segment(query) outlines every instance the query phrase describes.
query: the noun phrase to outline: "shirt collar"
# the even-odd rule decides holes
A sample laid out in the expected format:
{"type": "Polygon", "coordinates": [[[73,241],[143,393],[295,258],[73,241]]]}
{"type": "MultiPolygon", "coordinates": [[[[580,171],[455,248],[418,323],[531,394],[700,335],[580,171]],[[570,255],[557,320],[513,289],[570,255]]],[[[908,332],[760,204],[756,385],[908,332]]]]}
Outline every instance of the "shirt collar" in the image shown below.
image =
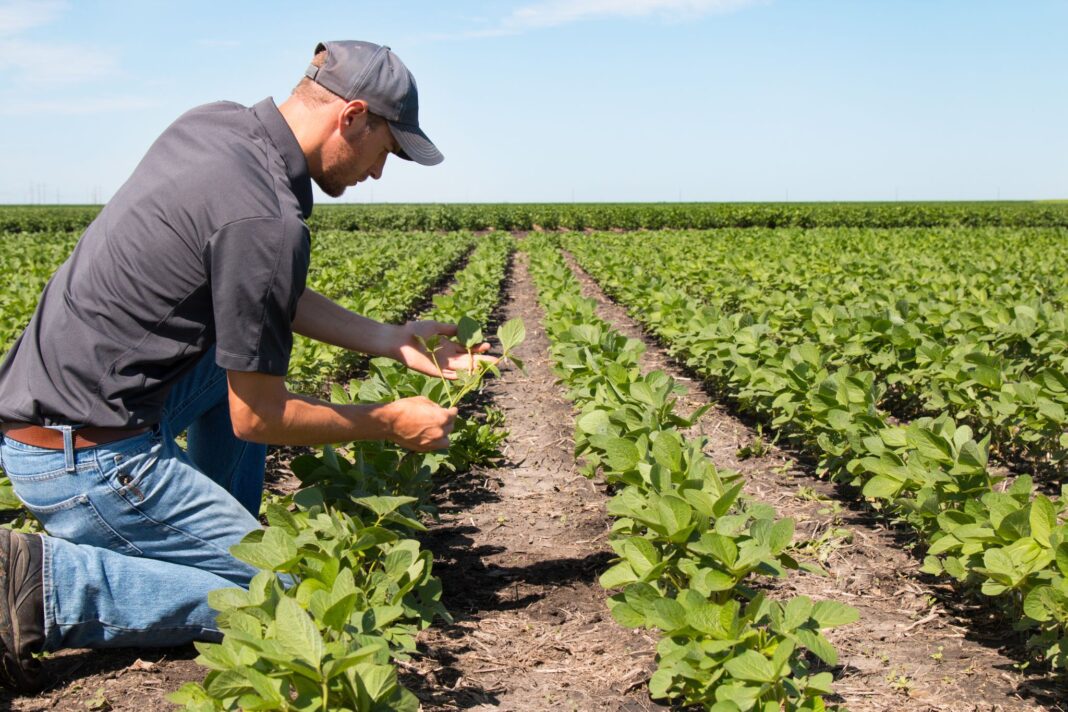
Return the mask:
{"type": "Polygon", "coordinates": [[[252,110],[266,130],[268,136],[279,152],[286,166],[286,172],[292,189],[299,202],[305,220],[310,216],[313,208],[313,196],[310,177],[306,158],[293,132],[272,99],[269,97],[252,106],[252,110]]]}

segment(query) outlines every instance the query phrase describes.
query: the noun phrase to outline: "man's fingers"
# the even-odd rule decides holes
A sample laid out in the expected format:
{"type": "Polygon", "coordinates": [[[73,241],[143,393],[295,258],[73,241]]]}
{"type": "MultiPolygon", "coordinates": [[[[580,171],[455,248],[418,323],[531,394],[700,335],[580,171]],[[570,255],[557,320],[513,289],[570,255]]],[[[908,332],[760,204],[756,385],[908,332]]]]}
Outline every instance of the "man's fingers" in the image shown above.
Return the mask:
{"type": "Polygon", "coordinates": [[[475,347],[474,352],[479,354],[486,353],[490,349],[490,345],[488,342],[484,342],[476,348],[475,347]]]}
{"type": "Polygon", "coordinates": [[[444,336],[454,336],[458,333],[457,329],[457,325],[440,322],[431,322],[434,324],[435,332],[444,336]]]}

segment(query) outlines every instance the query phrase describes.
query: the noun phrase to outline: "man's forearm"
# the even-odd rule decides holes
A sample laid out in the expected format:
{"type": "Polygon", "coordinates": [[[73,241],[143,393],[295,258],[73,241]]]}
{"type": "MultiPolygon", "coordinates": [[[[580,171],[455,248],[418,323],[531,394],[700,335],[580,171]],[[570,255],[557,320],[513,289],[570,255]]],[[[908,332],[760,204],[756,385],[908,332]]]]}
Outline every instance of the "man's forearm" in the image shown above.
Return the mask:
{"type": "Polygon", "coordinates": [[[348,310],[308,287],[299,300],[296,316],[292,325],[293,331],[314,340],[374,356],[395,356],[398,339],[396,326],[381,323],[348,310]]]}
{"type": "Polygon", "coordinates": [[[456,408],[446,409],[420,395],[382,404],[353,404],[341,405],[287,392],[282,377],[263,374],[228,371],[228,396],[231,420],[235,435],[246,441],[280,445],[316,445],[357,440],[389,440],[405,448],[424,452],[446,447],[456,415],[456,408]]]}
{"type": "Polygon", "coordinates": [[[243,433],[244,439],[253,441],[278,445],[311,446],[358,440],[385,440],[391,433],[387,413],[387,404],[371,404],[337,405],[313,398],[291,393],[284,400],[280,411],[272,417],[257,419],[248,433],[243,433]]]}

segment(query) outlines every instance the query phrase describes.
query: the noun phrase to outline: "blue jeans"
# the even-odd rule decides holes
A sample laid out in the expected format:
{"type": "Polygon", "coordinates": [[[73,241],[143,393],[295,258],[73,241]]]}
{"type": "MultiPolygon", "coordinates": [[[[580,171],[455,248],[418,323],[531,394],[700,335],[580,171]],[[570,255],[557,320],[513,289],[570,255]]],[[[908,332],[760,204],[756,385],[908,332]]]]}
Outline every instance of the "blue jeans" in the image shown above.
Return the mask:
{"type": "Polygon", "coordinates": [[[234,438],[229,413],[225,372],[214,363],[214,348],[169,393],[161,423],[145,433],[100,446],[65,452],[34,447],[0,435],[0,463],[24,505],[42,522],[49,535],[43,537],[46,651],[75,647],[170,646],[197,640],[219,640],[214,611],[207,604],[207,594],[214,589],[247,585],[257,570],[229,555],[229,548],[260,525],[256,517],[262,494],[266,447],[234,438]],[[174,436],[187,428],[187,452],[175,444],[174,436]]]}

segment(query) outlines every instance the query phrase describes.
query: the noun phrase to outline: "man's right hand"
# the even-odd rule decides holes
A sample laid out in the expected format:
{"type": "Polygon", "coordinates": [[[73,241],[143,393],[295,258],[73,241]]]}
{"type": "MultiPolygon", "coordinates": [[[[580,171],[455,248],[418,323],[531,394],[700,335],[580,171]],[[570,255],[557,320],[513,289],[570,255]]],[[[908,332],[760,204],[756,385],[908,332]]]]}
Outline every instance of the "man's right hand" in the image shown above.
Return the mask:
{"type": "Polygon", "coordinates": [[[419,452],[428,452],[447,448],[449,444],[449,437],[455,425],[458,409],[454,408],[445,409],[422,395],[397,400],[382,406],[381,413],[387,424],[389,432],[387,438],[392,442],[407,449],[419,452]]]}

